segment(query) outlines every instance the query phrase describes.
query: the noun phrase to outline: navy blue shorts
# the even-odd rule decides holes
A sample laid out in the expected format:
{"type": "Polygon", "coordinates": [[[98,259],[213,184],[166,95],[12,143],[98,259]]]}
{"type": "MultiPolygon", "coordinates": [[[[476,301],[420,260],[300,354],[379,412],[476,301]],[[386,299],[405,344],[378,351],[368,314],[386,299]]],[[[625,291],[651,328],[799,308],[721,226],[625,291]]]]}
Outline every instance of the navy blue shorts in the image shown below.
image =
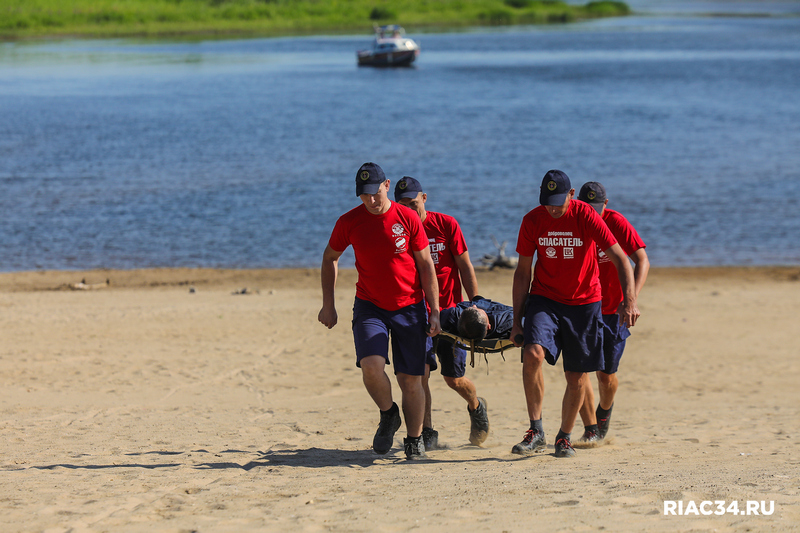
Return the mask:
{"type": "Polygon", "coordinates": [[[353,309],[353,320],[352,325],[358,368],[363,358],[376,355],[384,357],[389,365],[388,350],[389,340],[391,332],[392,359],[395,369],[395,374],[400,373],[417,376],[425,375],[427,327],[427,309],[423,301],[394,311],[387,311],[368,301],[356,298],[353,309]]]}
{"type": "Polygon", "coordinates": [[[437,360],[437,355],[442,368],[441,373],[445,377],[459,378],[464,376],[466,372],[466,357],[467,353],[464,349],[447,339],[440,337],[436,342],[436,350],[434,354],[434,340],[429,338],[427,349],[427,362],[430,366],[431,371],[438,369],[437,360]]]}
{"type": "Polygon", "coordinates": [[[620,360],[624,351],[626,340],[631,334],[628,327],[624,324],[619,324],[619,314],[602,315],[605,327],[603,343],[603,347],[605,366],[604,372],[608,374],[613,374],[617,372],[620,360]]]}
{"type": "Polygon", "coordinates": [[[562,352],[564,370],[575,372],[592,372],[604,369],[603,346],[604,325],[601,312],[601,302],[582,305],[571,305],[563,304],[539,295],[530,295],[527,302],[524,325],[524,344],[540,344],[546,351],[545,358],[549,364],[554,365],[562,352]]]}

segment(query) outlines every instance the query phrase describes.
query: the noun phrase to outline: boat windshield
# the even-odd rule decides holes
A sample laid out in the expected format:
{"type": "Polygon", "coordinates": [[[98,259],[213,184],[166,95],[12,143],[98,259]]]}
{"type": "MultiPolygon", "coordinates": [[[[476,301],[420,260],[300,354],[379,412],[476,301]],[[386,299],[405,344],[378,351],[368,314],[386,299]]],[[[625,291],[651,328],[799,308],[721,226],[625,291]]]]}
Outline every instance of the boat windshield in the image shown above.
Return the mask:
{"type": "Polygon", "coordinates": [[[401,37],[405,35],[405,30],[401,26],[397,25],[383,25],[385,26],[375,27],[375,31],[376,35],[380,38],[397,38],[401,37]]]}

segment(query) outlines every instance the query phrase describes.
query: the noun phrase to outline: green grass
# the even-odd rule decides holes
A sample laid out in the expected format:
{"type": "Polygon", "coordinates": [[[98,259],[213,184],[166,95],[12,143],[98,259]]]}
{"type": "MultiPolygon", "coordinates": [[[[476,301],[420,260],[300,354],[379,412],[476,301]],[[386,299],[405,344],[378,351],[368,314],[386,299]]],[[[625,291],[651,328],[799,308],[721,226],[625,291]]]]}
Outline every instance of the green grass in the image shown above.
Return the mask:
{"type": "Polygon", "coordinates": [[[0,39],[17,39],[48,36],[84,36],[88,37],[237,34],[268,35],[369,29],[374,24],[398,23],[408,28],[501,25],[565,22],[598,17],[627,15],[630,11],[625,3],[610,1],[590,2],[584,5],[570,5],[556,0],[0,0],[0,39]]]}

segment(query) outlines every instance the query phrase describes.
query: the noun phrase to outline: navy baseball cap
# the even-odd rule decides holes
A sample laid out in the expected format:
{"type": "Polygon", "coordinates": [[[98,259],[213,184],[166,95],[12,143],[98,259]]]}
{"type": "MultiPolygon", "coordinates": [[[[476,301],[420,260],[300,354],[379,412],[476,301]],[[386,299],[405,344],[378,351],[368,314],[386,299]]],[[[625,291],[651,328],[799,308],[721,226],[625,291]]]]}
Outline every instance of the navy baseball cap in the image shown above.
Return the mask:
{"type": "Polygon", "coordinates": [[[581,188],[578,199],[591,205],[599,213],[603,206],[607,198],[606,192],[604,186],[598,182],[586,182],[581,188]]]}
{"type": "Polygon", "coordinates": [[[540,196],[539,201],[541,205],[550,206],[560,206],[564,203],[569,192],[572,189],[569,177],[563,172],[559,170],[549,170],[544,177],[540,189],[540,196]]]}
{"type": "Polygon", "coordinates": [[[423,192],[422,187],[418,180],[412,177],[405,176],[400,180],[397,183],[394,191],[395,201],[398,201],[403,198],[416,198],[419,193],[423,192]]]}
{"type": "Polygon", "coordinates": [[[362,165],[356,174],[356,196],[363,194],[375,194],[379,191],[380,186],[386,179],[385,175],[381,167],[376,164],[371,162],[367,162],[362,165]]]}

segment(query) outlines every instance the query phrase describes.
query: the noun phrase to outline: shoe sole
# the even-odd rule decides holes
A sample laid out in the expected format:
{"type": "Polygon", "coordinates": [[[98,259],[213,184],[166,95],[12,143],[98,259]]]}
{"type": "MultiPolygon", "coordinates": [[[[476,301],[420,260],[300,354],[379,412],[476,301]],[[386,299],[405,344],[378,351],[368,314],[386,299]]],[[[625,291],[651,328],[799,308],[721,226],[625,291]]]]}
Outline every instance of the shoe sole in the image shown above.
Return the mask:
{"type": "Polygon", "coordinates": [[[485,431],[471,432],[468,440],[472,444],[476,446],[481,446],[485,442],[488,437],[488,430],[485,431]]]}
{"type": "Polygon", "coordinates": [[[573,447],[582,449],[599,447],[604,444],[603,438],[599,437],[594,439],[589,440],[582,438],[577,441],[573,443],[573,447]]]}
{"type": "Polygon", "coordinates": [[[488,432],[480,432],[476,434],[470,434],[469,441],[472,445],[481,446],[485,442],[488,437],[488,432]]]}
{"type": "Polygon", "coordinates": [[[488,403],[483,397],[478,400],[483,402],[484,409],[487,414],[487,427],[486,431],[479,431],[475,433],[471,432],[469,438],[470,443],[476,446],[480,446],[488,437],[489,428],[488,417],[488,403]]]}
{"type": "Polygon", "coordinates": [[[511,454],[514,454],[524,456],[531,456],[540,453],[544,452],[546,449],[546,444],[535,447],[537,448],[527,450],[520,450],[516,448],[512,448],[511,454]]]}
{"type": "Polygon", "coordinates": [[[414,461],[427,460],[429,459],[427,455],[414,455],[410,456],[406,456],[406,460],[410,461],[414,461]]]}

